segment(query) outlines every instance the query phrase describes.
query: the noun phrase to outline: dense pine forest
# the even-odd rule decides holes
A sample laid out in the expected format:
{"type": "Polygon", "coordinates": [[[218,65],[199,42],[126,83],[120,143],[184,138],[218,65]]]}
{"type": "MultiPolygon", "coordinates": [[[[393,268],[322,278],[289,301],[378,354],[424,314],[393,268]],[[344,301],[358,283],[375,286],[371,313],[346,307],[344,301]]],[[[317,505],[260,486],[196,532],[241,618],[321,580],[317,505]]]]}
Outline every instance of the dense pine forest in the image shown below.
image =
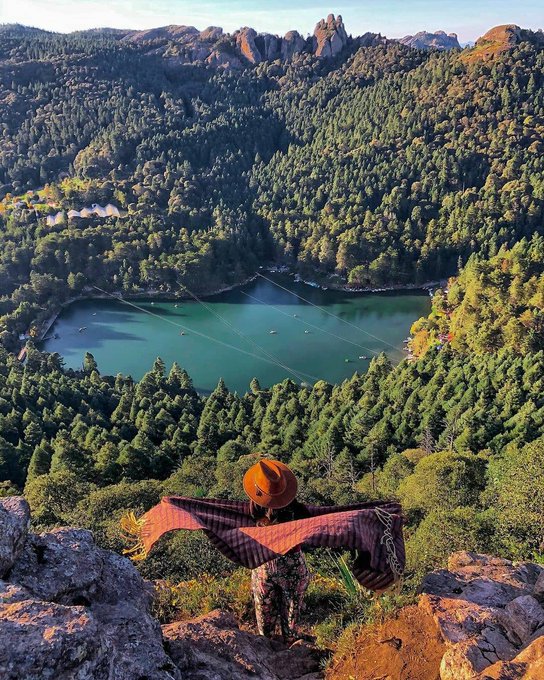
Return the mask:
{"type": "Polygon", "coordinates": [[[188,64],[176,66],[142,43],[128,42],[111,33],[54,34],[7,26],[1,28],[0,77],[1,148],[0,153],[0,289],[1,339],[11,349],[16,335],[50,315],[52,304],[76,296],[92,284],[127,293],[143,290],[179,291],[181,282],[202,293],[242,280],[264,262],[279,261],[297,270],[332,277],[356,287],[420,282],[452,275],[474,252],[493,256],[501,246],[542,231],[544,96],[543,82],[544,50],[538,35],[525,32],[522,41],[492,60],[467,59],[465,52],[420,51],[385,39],[365,48],[352,44],[331,60],[304,54],[235,71],[188,64]],[[111,202],[126,214],[121,217],[67,218],[67,210],[111,202]],[[63,211],[59,222],[50,226],[45,217],[63,211]]]}
{"type": "MultiPolygon", "coordinates": [[[[515,558],[543,559],[544,455],[544,50],[541,39],[526,31],[522,40],[488,59],[478,59],[478,51],[423,51],[380,38],[364,48],[351,42],[341,54],[326,60],[304,53],[234,71],[190,63],[176,66],[144,43],[127,42],[115,33],[52,34],[5,25],[0,35],[0,495],[25,492],[38,528],[70,524],[92,528],[101,546],[123,549],[118,520],[128,510],[141,513],[167,494],[240,498],[242,473],[261,451],[289,463],[301,481],[301,499],[321,504],[398,497],[404,509],[411,584],[455,549],[481,550],[515,558]],[[434,296],[431,315],[413,322],[410,359],[394,367],[384,355],[374,358],[367,373],[338,384],[299,385],[289,380],[265,389],[255,378],[244,395],[231,392],[221,379],[209,397],[199,396],[184,368],[157,360],[141,380],[103,374],[89,353],[81,371],[65,370],[60,356],[41,353],[31,338],[26,363],[18,362],[19,334],[39,335],[41,324],[66,301],[92,292],[92,285],[123,294],[180,292],[185,285],[201,294],[240,282],[271,262],[325,281],[355,288],[408,284],[452,277],[434,296]],[[69,211],[112,203],[121,216],[69,217],[69,211]]],[[[232,569],[196,536],[167,537],[141,568],[147,577],[180,581],[206,571],[218,577],[232,569]]]]}

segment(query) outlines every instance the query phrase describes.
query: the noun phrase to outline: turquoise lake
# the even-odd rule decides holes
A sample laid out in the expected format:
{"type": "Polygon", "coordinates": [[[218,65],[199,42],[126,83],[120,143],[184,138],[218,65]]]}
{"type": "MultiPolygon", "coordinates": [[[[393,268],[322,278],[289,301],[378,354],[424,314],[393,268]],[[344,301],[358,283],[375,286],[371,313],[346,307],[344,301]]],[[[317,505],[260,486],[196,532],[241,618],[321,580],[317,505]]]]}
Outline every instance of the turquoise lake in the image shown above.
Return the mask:
{"type": "Polygon", "coordinates": [[[360,294],[318,289],[302,283],[296,283],[288,276],[273,275],[273,280],[289,290],[283,290],[261,277],[242,287],[204,299],[205,306],[195,301],[128,300],[137,307],[112,299],[81,300],[63,310],[42,346],[47,351],[60,353],[67,367],[80,368],[85,352],[93,353],[103,374],[123,373],[138,379],[149,369],[158,355],[166,362],[167,370],[175,360],[190,374],[197,389],[203,393],[210,392],[222,376],[230,389],[245,392],[253,376],[265,387],[289,377],[298,382],[314,383],[319,378],[335,383],[367,369],[371,358],[383,350],[395,363],[405,356],[402,348],[412,323],[430,311],[430,298],[426,292],[360,294]]]}

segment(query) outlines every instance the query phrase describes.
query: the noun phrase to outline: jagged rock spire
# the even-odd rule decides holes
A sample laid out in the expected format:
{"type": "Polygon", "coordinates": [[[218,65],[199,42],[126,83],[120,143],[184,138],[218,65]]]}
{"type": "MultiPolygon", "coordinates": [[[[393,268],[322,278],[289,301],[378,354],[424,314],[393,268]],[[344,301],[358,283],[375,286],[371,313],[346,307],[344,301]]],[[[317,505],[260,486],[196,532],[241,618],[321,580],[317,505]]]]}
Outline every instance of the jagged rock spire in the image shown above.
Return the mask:
{"type": "Polygon", "coordinates": [[[331,57],[335,56],[345,47],[348,39],[341,14],[336,19],[334,14],[329,14],[326,21],[323,19],[317,24],[314,31],[313,48],[314,54],[319,57],[331,57]]]}

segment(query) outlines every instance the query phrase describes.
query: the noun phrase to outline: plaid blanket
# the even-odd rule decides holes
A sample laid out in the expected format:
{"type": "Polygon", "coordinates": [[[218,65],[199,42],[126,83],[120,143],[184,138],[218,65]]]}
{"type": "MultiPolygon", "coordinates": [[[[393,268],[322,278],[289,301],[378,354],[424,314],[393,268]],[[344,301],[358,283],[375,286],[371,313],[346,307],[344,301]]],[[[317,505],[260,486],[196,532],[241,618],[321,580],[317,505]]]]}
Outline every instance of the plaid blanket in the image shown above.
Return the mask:
{"type": "Polygon", "coordinates": [[[257,526],[250,513],[249,502],[212,499],[196,499],[180,497],[166,497],[138,520],[132,514],[123,518],[122,526],[126,533],[136,539],[136,545],[129,551],[134,559],[144,559],[158,539],[167,532],[180,529],[202,530],[217,549],[235,563],[253,569],[299,546],[305,548],[326,547],[335,549],[340,548],[356,551],[356,557],[351,566],[352,572],[361,585],[376,591],[385,590],[400,578],[405,564],[405,555],[400,504],[390,502],[376,502],[342,506],[305,506],[310,517],[266,526],[257,526]]]}

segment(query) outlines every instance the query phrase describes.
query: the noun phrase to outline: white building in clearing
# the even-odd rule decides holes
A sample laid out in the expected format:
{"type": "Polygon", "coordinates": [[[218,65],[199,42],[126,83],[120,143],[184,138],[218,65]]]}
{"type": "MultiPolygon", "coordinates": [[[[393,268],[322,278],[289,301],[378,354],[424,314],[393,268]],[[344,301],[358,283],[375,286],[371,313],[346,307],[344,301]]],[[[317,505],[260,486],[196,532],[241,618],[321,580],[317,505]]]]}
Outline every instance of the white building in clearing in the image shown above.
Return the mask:
{"type": "Polygon", "coordinates": [[[106,215],[109,216],[122,217],[121,213],[118,208],[110,203],[105,206],[106,215]]]}
{"type": "MultiPolygon", "coordinates": [[[[120,218],[126,216],[125,212],[120,211],[118,207],[110,203],[104,207],[97,204],[92,204],[91,208],[85,207],[79,211],[72,209],[67,212],[68,221],[75,218],[88,218],[94,215],[101,217],[116,217],[120,218]]],[[[48,215],[46,218],[46,222],[48,226],[54,226],[64,223],[65,212],[61,211],[53,215],[48,215]]]]}
{"type": "Polygon", "coordinates": [[[54,215],[48,215],[46,218],[46,222],[48,226],[55,226],[63,223],[64,221],[65,215],[63,211],[59,211],[54,215]]]}

